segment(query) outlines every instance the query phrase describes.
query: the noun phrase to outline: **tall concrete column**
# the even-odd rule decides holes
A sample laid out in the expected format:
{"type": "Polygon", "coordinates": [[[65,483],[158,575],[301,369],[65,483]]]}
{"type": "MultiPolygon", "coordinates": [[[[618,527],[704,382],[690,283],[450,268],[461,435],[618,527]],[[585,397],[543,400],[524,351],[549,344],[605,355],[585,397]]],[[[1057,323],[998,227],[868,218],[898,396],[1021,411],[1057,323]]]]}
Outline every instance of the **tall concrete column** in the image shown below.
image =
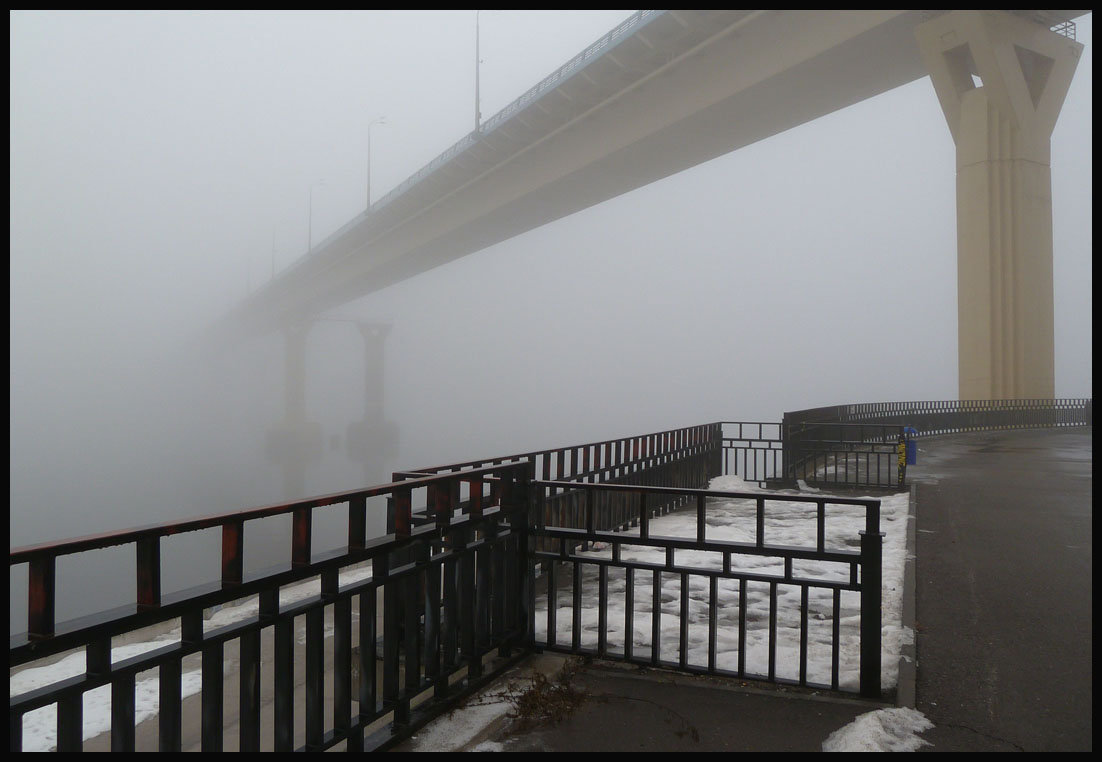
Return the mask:
{"type": "Polygon", "coordinates": [[[304,323],[294,323],[282,327],[285,344],[284,367],[284,422],[268,432],[267,445],[268,459],[281,466],[283,473],[283,497],[289,500],[305,496],[305,473],[307,464],[320,458],[322,450],[321,426],[316,422],[308,421],[305,400],[306,364],[305,358],[306,342],[309,325],[304,323]]]}
{"type": "Polygon", "coordinates": [[[1082,45],[1023,18],[1001,11],[954,11],[918,26],[918,43],[956,145],[957,174],[959,399],[1051,398],[1055,395],[1054,372],[1053,264],[1050,138],[1080,56],[1082,45]]]}
{"type": "Polygon", "coordinates": [[[283,332],[285,343],[284,363],[285,421],[292,425],[300,425],[306,422],[305,391],[305,345],[308,327],[296,324],[284,328],[283,332]]]}
{"type": "Polygon", "coordinates": [[[384,418],[384,402],[383,371],[385,341],[391,326],[384,324],[363,322],[358,324],[363,341],[365,365],[364,376],[364,419],[349,424],[346,442],[349,459],[363,465],[364,487],[390,481],[387,465],[396,455],[397,443],[397,431],[395,425],[384,418]]]}

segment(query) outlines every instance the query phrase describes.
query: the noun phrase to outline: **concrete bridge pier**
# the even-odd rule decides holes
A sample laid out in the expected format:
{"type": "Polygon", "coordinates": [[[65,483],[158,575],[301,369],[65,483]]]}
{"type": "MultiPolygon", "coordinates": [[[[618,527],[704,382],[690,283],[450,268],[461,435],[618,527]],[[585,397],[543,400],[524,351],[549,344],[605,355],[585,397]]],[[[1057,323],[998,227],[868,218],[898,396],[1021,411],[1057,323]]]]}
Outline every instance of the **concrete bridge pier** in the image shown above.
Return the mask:
{"type": "Polygon", "coordinates": [[[1084,46],[1043,26],[1003,11],[953,11],[920,25],[916,30],[919,46],[956,145],[957,174],[959,399],[1054,398],[1053,248],[1050,137],[1084,46]]]}
{"type": "Polygon", "coordinates": [[[385,341],[390,329],[389,325],[362,321],[358,325],[363,342],[365,364],[364,379],[364,415],[361,420],[352,422],[347,426],[346,451],[351,462],[363,464],[364,486],[389,482],[388,465],[397,454],[397,428],[393,423],[384,419],[384,402],[383,369],[385,341]]]}
{"type": "Polygon", "coordinates": [[[296,322],[283,325],[283,334],[285,342],[284,387],[285,418],[283,422],[268,432],[266,447],[268,460],[281,466],[283,473],[283,497],[289,501],[306,495],[305,474],[307,465],[320,459],[323,449],[321,424],[307,419],[305,396],[305,383],[306,367],[305,358],[306,340],[310,325],[304,322],[296,322]]]}

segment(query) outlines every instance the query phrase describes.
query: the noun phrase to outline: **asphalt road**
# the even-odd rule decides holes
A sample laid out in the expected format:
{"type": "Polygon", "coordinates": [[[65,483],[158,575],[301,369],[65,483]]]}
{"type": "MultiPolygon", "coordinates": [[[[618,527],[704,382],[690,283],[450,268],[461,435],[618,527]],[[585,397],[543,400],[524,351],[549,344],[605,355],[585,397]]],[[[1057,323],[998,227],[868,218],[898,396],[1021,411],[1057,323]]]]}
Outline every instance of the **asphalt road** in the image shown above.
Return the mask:
{"type": "Polygon", "coordinates": [[[1083,751],[1092,749],[1092,430],[1088,428],[978,433],[920,440],[919,466],[908,471],[917,486],[917,706],[936,726],[921,736],[933,744],[927,750],[1083,751]]]}

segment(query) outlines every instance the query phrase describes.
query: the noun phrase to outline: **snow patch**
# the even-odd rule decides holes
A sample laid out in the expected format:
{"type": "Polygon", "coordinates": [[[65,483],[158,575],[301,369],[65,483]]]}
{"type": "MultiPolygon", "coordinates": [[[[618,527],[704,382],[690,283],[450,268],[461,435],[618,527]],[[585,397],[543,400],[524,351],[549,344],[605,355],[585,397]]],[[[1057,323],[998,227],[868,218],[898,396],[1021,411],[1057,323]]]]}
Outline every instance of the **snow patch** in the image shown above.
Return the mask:
{"type": "MultiPolygon", "coordinates": [[[[448,752],[459,751],[494,722],[503,717],[512,709],[512,705],[500,687],[491,687],[471,699],[462,707],[432,722],[411,739],[412,745],[410,752],[448,752]]],[[[489,741],[482,741],[472,751],[501,751],[503,745],[489,741]]]]}
{"type": "Polygon", "coordinates": [[[896,707],[874,711],[858,716],[853,722],[833,732],[823,743],[822,752],[912,752],[930,743],[916,735],[935,727],[919,710],[903,707],[896,707]]]}

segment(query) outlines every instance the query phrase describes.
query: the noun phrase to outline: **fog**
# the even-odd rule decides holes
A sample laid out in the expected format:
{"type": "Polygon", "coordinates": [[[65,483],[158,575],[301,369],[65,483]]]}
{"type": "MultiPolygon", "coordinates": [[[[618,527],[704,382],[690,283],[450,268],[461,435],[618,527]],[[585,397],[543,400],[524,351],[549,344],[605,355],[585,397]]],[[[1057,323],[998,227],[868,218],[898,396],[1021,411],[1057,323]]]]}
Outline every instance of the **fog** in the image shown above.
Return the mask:
{"type": "MultiPolygon", "coordinates": [[[[16,546],[274,502],[284,496],[280,468],[265,458],[265,436],[283,417],[283,341],[274,331],[213,354],[208,345],[211,327],[280,271],[365,208],[368,124],[384,115],[388,124],[371,127],[371,193],[376,200],[474,127],[474,11],[310,13],[10,13],[10,543],[16,546]]],[[[321,425],[325,454],[304,473],[309,495],[351,489],[395,469],[591,441],[719,420],[777,420],[785,410],[845,402],[956,398],[955,149],[929,80],[925,78],[346,304],[309,329],[306,388],[308,417],[321,425]],[[383,380],[384,417],[398,428],[396,448],[365,465],[346,455],[347,426],[364,416],[364,345],[354,321],[387,323],[383,380]]],[[[1052,140],[1057,396],[1092,394],[1092,16],[1077,21],[1084,54],[1052,140]]],[[[482,116],[486,119],[628,15],[627,11],[549,12],[483,11],[480,18],[482,116]]],[[[59,618],[64,619],[110,586],[117,603],[132,595],[132,557],[121,550],[113,562],[123,582],[59,568],[59,618]]],[[[195,564],[185,541],[166,550],[166,580],[195,564]]],[[[25,575],[12,574],[12,598],[25,596],[25,575]]]]}

